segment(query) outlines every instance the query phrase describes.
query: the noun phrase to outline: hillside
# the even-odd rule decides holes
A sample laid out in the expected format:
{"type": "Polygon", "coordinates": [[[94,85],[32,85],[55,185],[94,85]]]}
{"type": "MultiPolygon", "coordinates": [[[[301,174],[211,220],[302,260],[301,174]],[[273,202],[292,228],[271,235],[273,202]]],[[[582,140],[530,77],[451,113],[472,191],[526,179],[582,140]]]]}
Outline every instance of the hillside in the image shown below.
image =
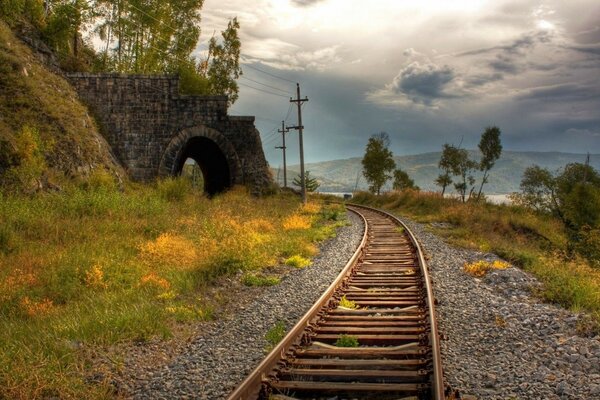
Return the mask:
{"type": "Polygon", "coordinates": [[[77,99],[77,95],[65,79],[52,72],[44,66],[28,46],[16,37],[4,22],[0,20],[0,186],[18,187],[22,190],[29,191],[50,187],[60,186],[66,179],[88,177],[93,170],[106,170],[116,176],[122,176],[122,171],[111,154],[110,149],[87,110],[77,99]]]}
{"type": "MultiPolygon", "coordinates": [[[[484,187],[484,191],[489,194],[504,194],[518,191],[521,178],[524,170],[531,165],[536,164],[554,171],[569,163],[576,162],[584,162],[586,156],[582,154],[551,152],[525,152],[505,151],[490,173],[489,183],[484,187]]],[[[310,171],[312,176],[316,177],[321,184],[320,191],[337,192],[350,192],[354,190],[358,176],[358,189],[367,189],[367,185],[361,173],[361,157],[356,157],[347,159],[306,164],[306,169],[310,171]]],[[[432,152],[421,154],[395,157],[396,165],[405,170],[421,189],[429,191],[436,191],[440,188],[434,185],[434,181],[440,172],[437,165],[442,152],[432,152]]],[[[590,163],[595,169],[600,169],[600,154],[590,155],[590,163]]],[[[299,173],[299,165],[291,165],[287,176],[292,177],[299,173]]],[[[480,159],[477,151],[471,151],[469,156],[473,159],[480,159]]],[[[276,168],[273,176],[278,177],[276,168]]],[[[280,180],[281,182],[283,173],[280,173],[280,180]]],[[[391,180],[387,187],[389,189],[391,184],[391,180]]]]}

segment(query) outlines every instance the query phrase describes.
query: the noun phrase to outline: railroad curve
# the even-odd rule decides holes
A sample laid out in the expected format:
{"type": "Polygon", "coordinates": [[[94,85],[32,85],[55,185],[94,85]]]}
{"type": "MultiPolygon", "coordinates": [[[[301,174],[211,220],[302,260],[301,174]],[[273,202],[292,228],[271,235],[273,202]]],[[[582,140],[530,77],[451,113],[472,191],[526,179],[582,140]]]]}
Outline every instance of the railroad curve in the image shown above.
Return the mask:
{"type": "Polygon", "coordinates": [[[246,379],[230,395],[227,400],[248,400],[276,398],[278,394],[293,399],[347,398],[358,399],[396,399],[411,396],[421,399],[445,399],[444,385],[433,293],[425,259],[418,243],[411,231],[396,217],[386,212],[365,206],[348,205],[348,209],[362,217],[365,223],[365,231],[360,245],[351,259],[327,290],[286,336],[246,379]]]}

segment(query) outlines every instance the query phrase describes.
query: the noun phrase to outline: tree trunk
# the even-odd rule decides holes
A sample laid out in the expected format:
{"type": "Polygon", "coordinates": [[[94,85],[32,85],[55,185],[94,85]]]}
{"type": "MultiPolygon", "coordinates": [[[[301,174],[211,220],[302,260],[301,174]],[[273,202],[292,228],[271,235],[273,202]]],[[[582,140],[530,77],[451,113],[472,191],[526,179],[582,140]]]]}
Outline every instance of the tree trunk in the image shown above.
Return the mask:
{"type": "Polygon", "coordinates": [[[484,172],[484,176],[483,176],[479,190],[477,196],[476,201],[479,201],[481,196],[483,186],[486,182],[487,176],[487,174],[489,170],[485,170],[484,172]]]}

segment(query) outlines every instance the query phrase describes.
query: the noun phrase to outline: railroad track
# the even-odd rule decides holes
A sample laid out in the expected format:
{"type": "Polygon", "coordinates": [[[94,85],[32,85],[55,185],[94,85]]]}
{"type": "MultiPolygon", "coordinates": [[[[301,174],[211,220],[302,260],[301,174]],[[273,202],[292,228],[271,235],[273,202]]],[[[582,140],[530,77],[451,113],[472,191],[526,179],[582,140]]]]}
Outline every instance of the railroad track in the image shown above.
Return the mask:
{"type": "Polygon", "coordinates": [[[362,242],[353,257],[329,288],[280,343],[234,391],[227,399],[236,400],[281,398],[304,399],[400,399],[408,397],[423,399],[444,399],[444,387],[433,295],[425,261],[418,243],[408,228],[396,218],[382,211],[362,206],[352,205],[347,208],[364,218],[366,228],[362,242]],[[340,347],[344,340],[355,347],[340,347]],[[349,306],[340,308],[340,302],[349,306]]]}

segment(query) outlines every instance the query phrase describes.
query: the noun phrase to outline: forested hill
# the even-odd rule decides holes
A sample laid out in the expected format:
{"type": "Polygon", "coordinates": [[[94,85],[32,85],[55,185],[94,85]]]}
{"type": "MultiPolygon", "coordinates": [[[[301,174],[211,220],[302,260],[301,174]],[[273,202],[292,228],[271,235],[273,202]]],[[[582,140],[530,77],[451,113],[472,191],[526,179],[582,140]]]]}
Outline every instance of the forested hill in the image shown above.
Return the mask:
{"type": "MultiPolygon", "coordinates": [[[[489,194],[503,194],[518,191],[523,171],[528,167],[535,164],[553,171],[561,168],[568,163],[577,162],[584,163],[587,155],[579,154],[552,152],[525,152],[505,151],[490,172],[489,183],[484,187],[484,191],[489,194]]],[[[319,191],[344,192],[354,191],[358,176],[358,189],[367,189],[368,185],[362,175],[361,156],[347,159],[336,160],[307,164],[306,168],[321,184],[319,191]]],[[[434,185],[434,181],[440,172],[437,165],[440,159],[441,152],[432,152],[423,154],[394,157],[397,166],[406,171],[409,175],[422,190],[436,191],[440,188],[434,185]]],[[[600,169],[600,154],[592,154],[590,158],[590,164],[596,169],[600,169]]],[[[289,166],[288,176],[292,177],[298,173],[299,169],[298,165],[289,166]]],[[[477,151],[470,151],[470,158],[478,160],[480,156],[477,151]]],[[[278,166],[273,165],[276,178],[278,173],[278,166]]],[[[281,183],[283,173],[279,172],[279,179],[281,183]]],[[[391,181],[389,181],[386,190],[391,187],[391,181]]]]}

